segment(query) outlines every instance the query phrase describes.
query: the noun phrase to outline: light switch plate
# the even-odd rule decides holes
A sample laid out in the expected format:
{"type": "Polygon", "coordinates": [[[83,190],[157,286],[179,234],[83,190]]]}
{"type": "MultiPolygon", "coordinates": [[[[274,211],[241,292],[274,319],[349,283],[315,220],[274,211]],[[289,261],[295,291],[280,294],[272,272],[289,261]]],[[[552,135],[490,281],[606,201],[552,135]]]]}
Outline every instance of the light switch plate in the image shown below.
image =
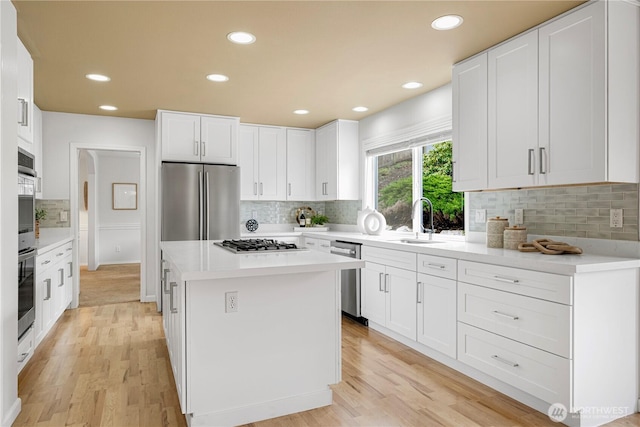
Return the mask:
{"type": "Polygon", "coordinates": [[[486,221],[486,210],[484,209],[479,209],[475,210],[475,222],[478,223],[485,223],[486,221]]]}
{"type": "Polygon", "coordinates": [[[623,226],[623,209],[611,209],[610,212],[610,227],[615,228],[622,228],[623,226]]]}
{"type": "Polygon", "coordinates": [[[515,220],[514,218],[515,225],[522,225],[524,224],[524,220],[523,209],[515,209],[515,220]]]}

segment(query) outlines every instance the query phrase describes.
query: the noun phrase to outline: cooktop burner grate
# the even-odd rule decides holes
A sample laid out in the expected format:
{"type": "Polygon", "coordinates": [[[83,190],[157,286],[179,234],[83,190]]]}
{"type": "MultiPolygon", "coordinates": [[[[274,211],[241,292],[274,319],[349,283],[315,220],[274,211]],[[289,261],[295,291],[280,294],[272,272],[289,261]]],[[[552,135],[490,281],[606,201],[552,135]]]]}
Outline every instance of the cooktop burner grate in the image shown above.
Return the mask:
{"type": "Polygon", "coordinates": [[[293,243],[284,242],[273,239],[234,239],[232,240],[225,240],[221,242],[217,242],[214,244],[236,253],[254,252],[265,251],[280,251],[303,250],[293,243]]]}

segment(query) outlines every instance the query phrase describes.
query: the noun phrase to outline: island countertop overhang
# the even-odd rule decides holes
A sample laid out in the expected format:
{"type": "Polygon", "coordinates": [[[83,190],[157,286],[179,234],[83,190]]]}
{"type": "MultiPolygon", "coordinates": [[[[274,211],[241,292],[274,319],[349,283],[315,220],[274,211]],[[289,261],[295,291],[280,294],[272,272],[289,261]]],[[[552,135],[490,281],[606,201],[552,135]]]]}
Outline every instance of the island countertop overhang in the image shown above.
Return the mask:
{"type": "Polygon", "coordinates": [[[169,241],[161,243],[160,247],[163,252],[163,258],[168,259],[178,271],[181,281],[247,277],[300,273],[304,273],[361,268],[365,266],[364,261],[337,255],[308,250],[277,252],[265,252],[236,254],[214,245],[214,241],[169,241]]]}

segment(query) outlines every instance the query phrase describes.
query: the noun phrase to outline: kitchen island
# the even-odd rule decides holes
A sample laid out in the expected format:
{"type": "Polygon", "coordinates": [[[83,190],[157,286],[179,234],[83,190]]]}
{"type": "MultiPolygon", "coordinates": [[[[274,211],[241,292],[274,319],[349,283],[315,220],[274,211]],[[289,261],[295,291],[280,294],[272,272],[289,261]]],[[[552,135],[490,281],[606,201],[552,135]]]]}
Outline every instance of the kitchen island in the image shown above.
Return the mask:
{"type": "Polygon", "coordinates": [[[360,260],[312,251],[264,252],[245,254],[236,254],[214,245],[212,241],[162,242],[163,274],[163,321],[173,371],[182,410],[190,426],[237,425],[330,405],[332,401],[331,385],[341,380],[340,270],[365,267],[360,260]]]}

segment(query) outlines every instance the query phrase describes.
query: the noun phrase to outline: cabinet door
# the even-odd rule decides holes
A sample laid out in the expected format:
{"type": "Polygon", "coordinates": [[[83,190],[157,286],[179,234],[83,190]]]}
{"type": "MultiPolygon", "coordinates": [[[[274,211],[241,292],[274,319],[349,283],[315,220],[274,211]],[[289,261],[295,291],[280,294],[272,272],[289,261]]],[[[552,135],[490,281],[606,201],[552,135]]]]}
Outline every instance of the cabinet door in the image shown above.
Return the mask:
{"type": "Polygon", "coordinates": [[[417,341],[453,358],[456,358],[456,345],[457,341],[456,330],[456,281],[424,274],[418,274],[418,320],[417,341]]]}
{"type": "Polygon", "coordinates": [[[268,127],[260,127],[259,132],[258,145],[259,149],[258,164],[259,178],[258,191],[260,200],[286,200],[286,136],[284,128],[268,127]]]}
{"type": "Polygon", "coordinates": [[[315,147],[314,134],[312,130],[291,129],[287,129],[287,200],[306,201],[315,200],[315,147]]]}
{"type": "Polygon", "coordinates": [[[606,86],[605,82],[606,64],[605,46],[606,42],[604,20],[606,2],[597,2],[539,28],[540,102],[540,135],[539,140],[542,162],[539,168],[542,183],[547,185],[597,182],[606,180],[606,167],[605,100],[606,86]]]}
{"type": "Polygon", "coordinates": [[[202,117],[200,125],[201,157],[201,161],[205,163],[226,164],[233,165],[237,165],[237,155],[236,150],[237,140],[236,131],[238,120],[231,118],[209,117],[202,117]]]}
{"type": "Polygon", "coordinates": [[[258,185],[258,145],[259,129],[254,126],[245,126],[241,125],[239,129],[238,154],[238,164],[240,167],[240,172],[241,200],[259,200],[258,185]]]}
{"type": "Polygon", "coordinates": [[[386,267],[385,282],[385,291],[387,296],[386,317],[386,327],[396,332],[413,340],[416,340],[417,304],[417,288],[416,275],[415,271],[404,270],[392,267],[386,267]]]}
{"type": "Polygon", "coordinates": [[[386,323],[386,294],[384,288],[384,283],[386,270],[384,265],[366,262],[365,268],[361,270],[361,308],[362,316],[373,322],[377,323],[384,326],[386,323]]]}
{"type": "Polygon", "coordinates": [[[337,122],[332,122],[320,128],[316,132],[316,198],[319,200],[333,200],[337,199],[337,177],[338,159],[337,152],[338,126],[337,122]]]}
{"type": "Polygon", "coordinates": [[[54,297],[53,296],[54,311],[54,322],[60,317],[66,307],[64,303],[66,298],[65,279],[65,267],[63,263],[59,262],[53,267],[54,273],[53,275],[54,279],[53,291],[54,297]]]}
{"type": "Polygon", "coordinates": [[[538,148],[538,31],[533,31],[488,51],[488,188],[505,188],[531,186],[537,184],[536,171],[538,148]]]}
{"type": "Polygon", "coordinates": [[[453,116],[452,120],[453,130],[453,191],[478,190],[487,188],[487,87],[487,54],[485,53],[454,67],[452,75],[453,107],[453,116]]]}
{"type": "Polygon", "coordinates": [[[171,340],[169,344],[171,347],[171,363],[182,412],[185,413],[186,405],[186,380],[185,357],[185,340],[184,327],[185,323],[184,316],[184,304],[185,286],[184,282],[176,281],[171,281],[170,286],[170,293],[169,297],[171,322],[171,328],[170,332],[171,340]]]}
{"type": "Polygon", "coordinates": [[[38,285],[40,289],[39,294],[42,298],[37,302],[41,304],[41,323],[42,327],[40,333],[40,337],[37,337],[37,342],[40,342],[49,331],[55,322],[54,309],[54,303],[55,269],[50,268],[43,274],[38,276],[40,277],[38,285]]]}
{"type": "Polygon", "coordinates": [[[65,309],[71,304],[73,296],[73,265],[71,253],[69,251],[65,257],[64,264],[64,276],[65,284],[64,309],[65,309]]]}
{"type": "Polygon", "coordinates": [[[162,160],[171,161],[200,162],[200,116],[197,115],[161,112],[161,130],[162,160]]]}
{"type": "Polygon", "coordinates": [[[32,153],[33,132],[33,61],[29,53],[21,41],[18,38],[17,47],[17,65],[18,69],[17,82],[18,110],[18,127],[19,145],[32,153]]]}

